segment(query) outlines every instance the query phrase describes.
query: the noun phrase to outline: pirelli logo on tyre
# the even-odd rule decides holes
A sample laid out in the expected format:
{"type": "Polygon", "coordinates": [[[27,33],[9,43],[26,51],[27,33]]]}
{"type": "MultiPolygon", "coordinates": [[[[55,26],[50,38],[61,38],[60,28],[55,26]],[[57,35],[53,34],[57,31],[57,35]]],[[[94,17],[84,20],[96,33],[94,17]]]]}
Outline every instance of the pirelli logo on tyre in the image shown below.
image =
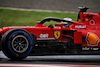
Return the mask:
{"type": "Polygon", "coordinates": [[[54,35],[57,40],[60,36],[60,31],[55,31],[54,34],[54,35]]]}

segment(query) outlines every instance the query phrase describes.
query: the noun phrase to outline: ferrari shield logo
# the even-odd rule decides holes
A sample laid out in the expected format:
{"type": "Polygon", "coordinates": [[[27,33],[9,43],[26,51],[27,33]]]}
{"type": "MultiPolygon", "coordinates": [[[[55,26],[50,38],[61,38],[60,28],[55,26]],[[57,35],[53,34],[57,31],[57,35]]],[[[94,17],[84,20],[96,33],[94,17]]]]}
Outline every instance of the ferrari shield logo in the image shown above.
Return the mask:
{"type": "Polygon", "coordinates": [[[60,36],[60,31],[55,31],[54,34],[54,35],[57,40],[60,36]]]}

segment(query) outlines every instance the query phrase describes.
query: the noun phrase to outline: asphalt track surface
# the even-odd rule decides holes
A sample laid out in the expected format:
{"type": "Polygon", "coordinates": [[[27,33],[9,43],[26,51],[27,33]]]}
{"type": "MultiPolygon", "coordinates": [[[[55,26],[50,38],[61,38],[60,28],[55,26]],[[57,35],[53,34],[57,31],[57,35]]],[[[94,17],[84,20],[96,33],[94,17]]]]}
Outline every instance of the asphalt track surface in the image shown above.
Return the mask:
{"type": "MultiPolygon", "coordinates": [[[[73,65],[77,66],[75,65],[77,65],[81,66],[80,65],[84,66],[85,64],[85,67],[87,66],[87,67],[91,66],[95,66],[93,67],[98,66],[100,67],[100,55],[53,55],[49,56],[51,55],[45,56],[29,56],[25,59],[20,61],[13,61],[7,58],[2,52],[1,50],[0,53],[0,66],[2,66],[6,67],[8,65],[10,67],[11,66],[12,67],[13,64],[13,67],[17,64],[17,66],[23,65],[21,66],[25,67],[25,65],[26,63],[27,65],[26,66],[27,67],[31,66],[30,65],[33,65],[35,67],[34,65],[61,65],[60,67],[64,67],[62,65],[67,65],[67,66],[70,67],[74,67],[73,65]],[[68,66],[68,65],[72,65],[71,66],[68,66]],[[27,66],[28,64],[29,66],[28,66],[27,66]]],[[[51,67],[53,66],[49,66],[51,67]]]]}
{"type": "Polygon", "coordinates": [[[18,8],[33,9],[46,10],[61,11],[76,12],[80,11],[79,10],[78,7],[83,6],[90,8],[88,11],[92,12],[96,12],[96,13],[100,12],[100,0],[0,0],[0,7],[7,7],[18,8]]]}

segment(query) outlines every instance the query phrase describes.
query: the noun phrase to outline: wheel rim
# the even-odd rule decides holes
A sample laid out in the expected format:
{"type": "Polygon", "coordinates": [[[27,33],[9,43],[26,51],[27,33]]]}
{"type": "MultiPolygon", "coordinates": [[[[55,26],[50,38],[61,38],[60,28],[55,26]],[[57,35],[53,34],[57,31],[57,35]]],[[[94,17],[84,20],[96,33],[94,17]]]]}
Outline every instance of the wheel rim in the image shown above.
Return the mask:
{"type": "Polygon", "coordinates": [[[29,43],[26,37],[22,35],[18,35],[14,37],[12,41],[12,46],[13,50],[17,52],[17,53],[21,53],[25,52],[28,48],[29,43]]]}

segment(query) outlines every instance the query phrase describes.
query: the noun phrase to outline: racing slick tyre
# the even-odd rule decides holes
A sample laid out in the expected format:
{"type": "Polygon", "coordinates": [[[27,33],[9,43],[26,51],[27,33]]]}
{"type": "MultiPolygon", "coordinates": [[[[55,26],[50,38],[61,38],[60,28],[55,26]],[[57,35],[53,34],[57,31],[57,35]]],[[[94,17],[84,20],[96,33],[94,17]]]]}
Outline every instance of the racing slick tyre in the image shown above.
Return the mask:
{"type": "Polygon", "coordinates": [[[33,47],[34,41],[34,40],[30,34],[26,31],[21,29],[13,29],[8,31],[3,35],[2,40],[2,50],[5,55],[12,60],[21,60],[27,57],[27,56],[31,51],[33,47]]]}

